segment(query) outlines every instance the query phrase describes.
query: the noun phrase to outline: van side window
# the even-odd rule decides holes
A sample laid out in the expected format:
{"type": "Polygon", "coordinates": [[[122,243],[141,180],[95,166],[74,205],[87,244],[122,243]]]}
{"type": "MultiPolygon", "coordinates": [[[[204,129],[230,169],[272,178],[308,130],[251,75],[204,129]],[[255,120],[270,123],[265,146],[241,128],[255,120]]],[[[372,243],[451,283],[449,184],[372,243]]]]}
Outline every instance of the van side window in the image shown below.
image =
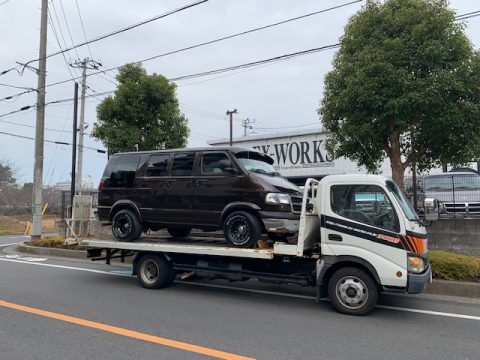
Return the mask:
{"type": "Polygon", "coordinates": [[[170,160],[170,155],[164,155],[166,154],[162,155],[152,155],[149,160],[146,175],[148,177],[163,176],[167,176],[169,160],[170,160]]]}
{"type": "Polygon", "coordinates": [[[399,232],[399,228],[398,221],[396,217],[395,211],[388,197],[381,187],[373,185],[335,185],[331,187],[331,208],[333,212],[343,217],[369,225],[378,227],[395,232],[399,232]]]}
{"type": "Polygon", "coordinates": [[[191,176],[193,172],[193,169],[195,157],[195,153],[190,153],[186,154],[176,154],[173,161],[171,173],[172,176],[191,176]]]}
{"type": "Polygon", "coordinates": [[[202,164],[201,168],[203,174],[220,174],[224,171],[220,168],[220,161],[225,160],[229,161],[229,160],[228,156],[224,153],[204,153],[202,156],[202,164]]]}
{"type": "Polygon", "coordinates": [[[140,158],[140,156],[136,155],[129,155],[125,156],[119,156],[113,161],[112,161],[110,169],[111,173],[109,179],[109,187],[133,187],[135,178],[135,176],[140,158]]]}

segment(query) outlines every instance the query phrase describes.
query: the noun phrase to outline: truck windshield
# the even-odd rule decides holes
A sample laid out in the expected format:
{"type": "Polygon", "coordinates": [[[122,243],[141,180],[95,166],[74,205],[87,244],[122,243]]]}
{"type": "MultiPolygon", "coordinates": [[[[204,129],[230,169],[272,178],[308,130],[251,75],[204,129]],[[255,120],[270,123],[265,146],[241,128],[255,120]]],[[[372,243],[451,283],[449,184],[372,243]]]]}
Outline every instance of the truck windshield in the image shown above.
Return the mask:
{"type": "Polygon", "coordinates": [[[275,176],[279,175],[279,174],[272,165],[268,162],[269,158],[259,153],[253,152],[241,152],[236,154],[236,158],[245,169],[250,172],[262,173],[275,176]]]}
{"type": "Polygon", "coordinates": [[[387,188],[390,190],[398,202],[408,220],[414,221],[419,219],[418,216],[414,210],[412,206],[404,194],[393,181],[387,179],[386,184],[387,188]]]}

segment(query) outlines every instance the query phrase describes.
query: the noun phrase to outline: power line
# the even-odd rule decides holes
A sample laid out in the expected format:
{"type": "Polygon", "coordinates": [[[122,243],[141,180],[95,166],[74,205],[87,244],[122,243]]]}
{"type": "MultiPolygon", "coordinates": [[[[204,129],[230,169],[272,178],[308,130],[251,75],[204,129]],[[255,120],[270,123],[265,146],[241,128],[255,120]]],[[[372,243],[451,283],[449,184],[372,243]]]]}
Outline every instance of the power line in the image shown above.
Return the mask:
{"type": "MultiPolygon", "coordinates": [[[[78,0],[75,0],[76,5],[80,21],[84,36],[86,42],[88,40],[85,29],[81,13],[80,8],[78,2],[78,0]]],[[[87,46],[91,58],[93,59],[93,56],[91,51],[90,46],[88,43],[87,46]]]]}
{"type": "MultiPolygon", "coordinates": [[[[72,47],[75,51],[76,56],[77,54],[77,59],[80,59],[80,55],[79,55],[73,39],[67,19],[64,9],[62,0],[59,0],[61,9],[67,30],[70,39],[72,44],[72,47]]],[[[52,1],[52,6],[53,4],[53,0],[52,1]]],[[[62,51],[62,49],[59,50],[62,51]]],[[[48,55],[47,56],[48,58],[48,55]]]]}
{"type": "MultiPolygon", "coordinates": [[[[144,20],[140,22],[106,34],[97,37],[80,43],[68,48],[49,54],[47,54],[45,58],[49,58],[74,49],[102,40],[107,38],[133,29],[138,27],[171,15],[196,6],[206,2],[209,0],[200,0],[195,2],[167,12],[148,19],[144,20]]],[[[33,62],[39,61],[41,59],[34,59],[29,61],[24,65],[27,65],[33,62]]]]}
{"type": "MultiPolygon", "coordinates": [[[[31,140],[35,140],[35,137],[31,137],[12,133],[0,131],[0,134],[11,136],[19,138],[31,140]]],[[[44,142],[49,143],[51,143],[61,145],[66,145],[71,146],[72,144],[68,142],[62,142],[58,141],[48,140],[45,139],[44,142]]],[[[102,149],[99,149],[87,146],[83,146],[83,148],[87,149],[94,150],[101,153],[106,153],[106,150],[102,149]]]]}
{"type": "Polygon", "coordinates": [[[18,89],[30,90],[34,90],[35,92],[35,89],[27,87],[22,87],[11,85],[10,84],[0,83],[0,86],[2,86],[18,89]]]}
{"type": "MultiPolygon", "coordinates": [[[[224,68],[217,69],[198,73],[181,76],[174,78],[170,78],[166,80],[173,81],[178,81],[182,80],[189,79],[211,75],[235,70],[264,64],[274,62],[285,60],[304,55],[312,54],[321,51],[323,51],[339,47],[339,44],[333,44],[329,45],[311,49],[288,54],[286,54],[267,59],[257,61],[224,68]]],[[[72,98],[65,99],[57,100],[46,103],[45,106],[52,104],[55,104],[74,100],[72,98]]],[[[95,97],[105,95],[111,94],[115,92],[115,90],[112,90],[101,93],[96,94],[95,97]]],[[[23,110],[20,109],[7,114],[0,115],[0,118],[23,110]]],[[[52,86],[59,83],[53,83],[45,86],[45,87],[52,86]]],[[[36,105],[32,105],[27,107],[28,108],[37,106],[36,105]]],[[[71,80],[66,80],[61,82],[67,82],[71,80]]],[[[85,97],[92,97],[92,95],[88,95],[90,96],[85,97]]]]}
{"type": "MultiPolygon", "coordinates": [[[[241,36],[259,31],[281,25],[309,17],[315,15],[331,11],[363,1],[364,0],[357,0],[349,2],[340,5],[320,10],[284,20],[267,25],[254,28],[237,33],[225,36],[179,49],[163,53],[150,57],[136,61],[135,62],[137,63],[150,61],[155,59],[197,48],[241,36]]],[[[124,65],[114,67],[105,69],[101,71],[89,73],[88,76],[100,74],[105,74],[110,71],[117,70],[124,65]]],[[[62,81],[46,85],[51,86],[58,85],[70,81],[70,79],[62,81]]],[[[74,79],[75,81],[81,77],[78,77],[74,79]]]]}
{"type": "Polygon", "coordinates": [[[211,75],[217,74],[221,73],[255,66],[273,62],[280,61],[304,55],[306,55],[322,51],[338,48],[340,44],[337,43],[329,45],[297,52],[282,55],[271,58],[243,64],[234,66],[217,69],[203,72],[186,75],[172,78],[168,79],[170,81],[177,81],[195,78],[211,75]]]}

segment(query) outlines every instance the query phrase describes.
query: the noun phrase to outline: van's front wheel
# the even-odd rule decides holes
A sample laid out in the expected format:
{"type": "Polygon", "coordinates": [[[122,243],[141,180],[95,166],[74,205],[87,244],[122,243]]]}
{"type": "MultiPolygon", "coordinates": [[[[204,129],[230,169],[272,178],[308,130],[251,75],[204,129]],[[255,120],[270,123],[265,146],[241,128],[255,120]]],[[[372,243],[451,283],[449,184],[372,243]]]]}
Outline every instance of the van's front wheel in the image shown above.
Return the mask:
{"type": "Polygon", "coordinates": [[[115,238],[120,241],[124,241],[129,242],[137,240],[140,237],[143,230],[143,226],[137,216],[132,211],[127,209],[124,209],[117,212],[114,216],[112,222],[112,232],[115,238]]]}
{"type": "Polygon", "coordinates": [[[261,235],[261,227],[257,218],[250,213],[243,211],[236,211],[229,215],[224,223],[223,229],[225,237],[228,243],[235,247],[252,248],[258,241],[261,235]]]}
{"type": "Polygon", "coordinates": [[[352,315],[366,315],[371,311],[377,302],[378,292],[375,282],[370,276],[361,269],[350,267],[338,269],[329,280],[328,291],[330,300],[335,309],[342,313],[352,315]]]}

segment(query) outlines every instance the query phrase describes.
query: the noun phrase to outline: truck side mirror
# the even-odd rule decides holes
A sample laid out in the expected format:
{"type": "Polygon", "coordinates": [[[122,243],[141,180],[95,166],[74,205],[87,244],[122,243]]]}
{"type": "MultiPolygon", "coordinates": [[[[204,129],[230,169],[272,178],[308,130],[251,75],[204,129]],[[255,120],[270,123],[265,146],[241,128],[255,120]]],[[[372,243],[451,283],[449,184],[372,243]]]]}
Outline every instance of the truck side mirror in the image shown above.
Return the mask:
{"type": "Polygon", "coordinates": [[[425,219],[426,220],[435,221],[439,219],[439,210],[440,212],[439,204],[438,200],[434,198],[426,198],[424,201],[425,215],[424,213],[425,219]]]}
{"type": "Polygon", "coordinates": [[[237,173],[237,170],[233,165],[231,161],[232,160],[221,160],[219,163],[219,168],[224,172],[233,174],[237,173]]]}

